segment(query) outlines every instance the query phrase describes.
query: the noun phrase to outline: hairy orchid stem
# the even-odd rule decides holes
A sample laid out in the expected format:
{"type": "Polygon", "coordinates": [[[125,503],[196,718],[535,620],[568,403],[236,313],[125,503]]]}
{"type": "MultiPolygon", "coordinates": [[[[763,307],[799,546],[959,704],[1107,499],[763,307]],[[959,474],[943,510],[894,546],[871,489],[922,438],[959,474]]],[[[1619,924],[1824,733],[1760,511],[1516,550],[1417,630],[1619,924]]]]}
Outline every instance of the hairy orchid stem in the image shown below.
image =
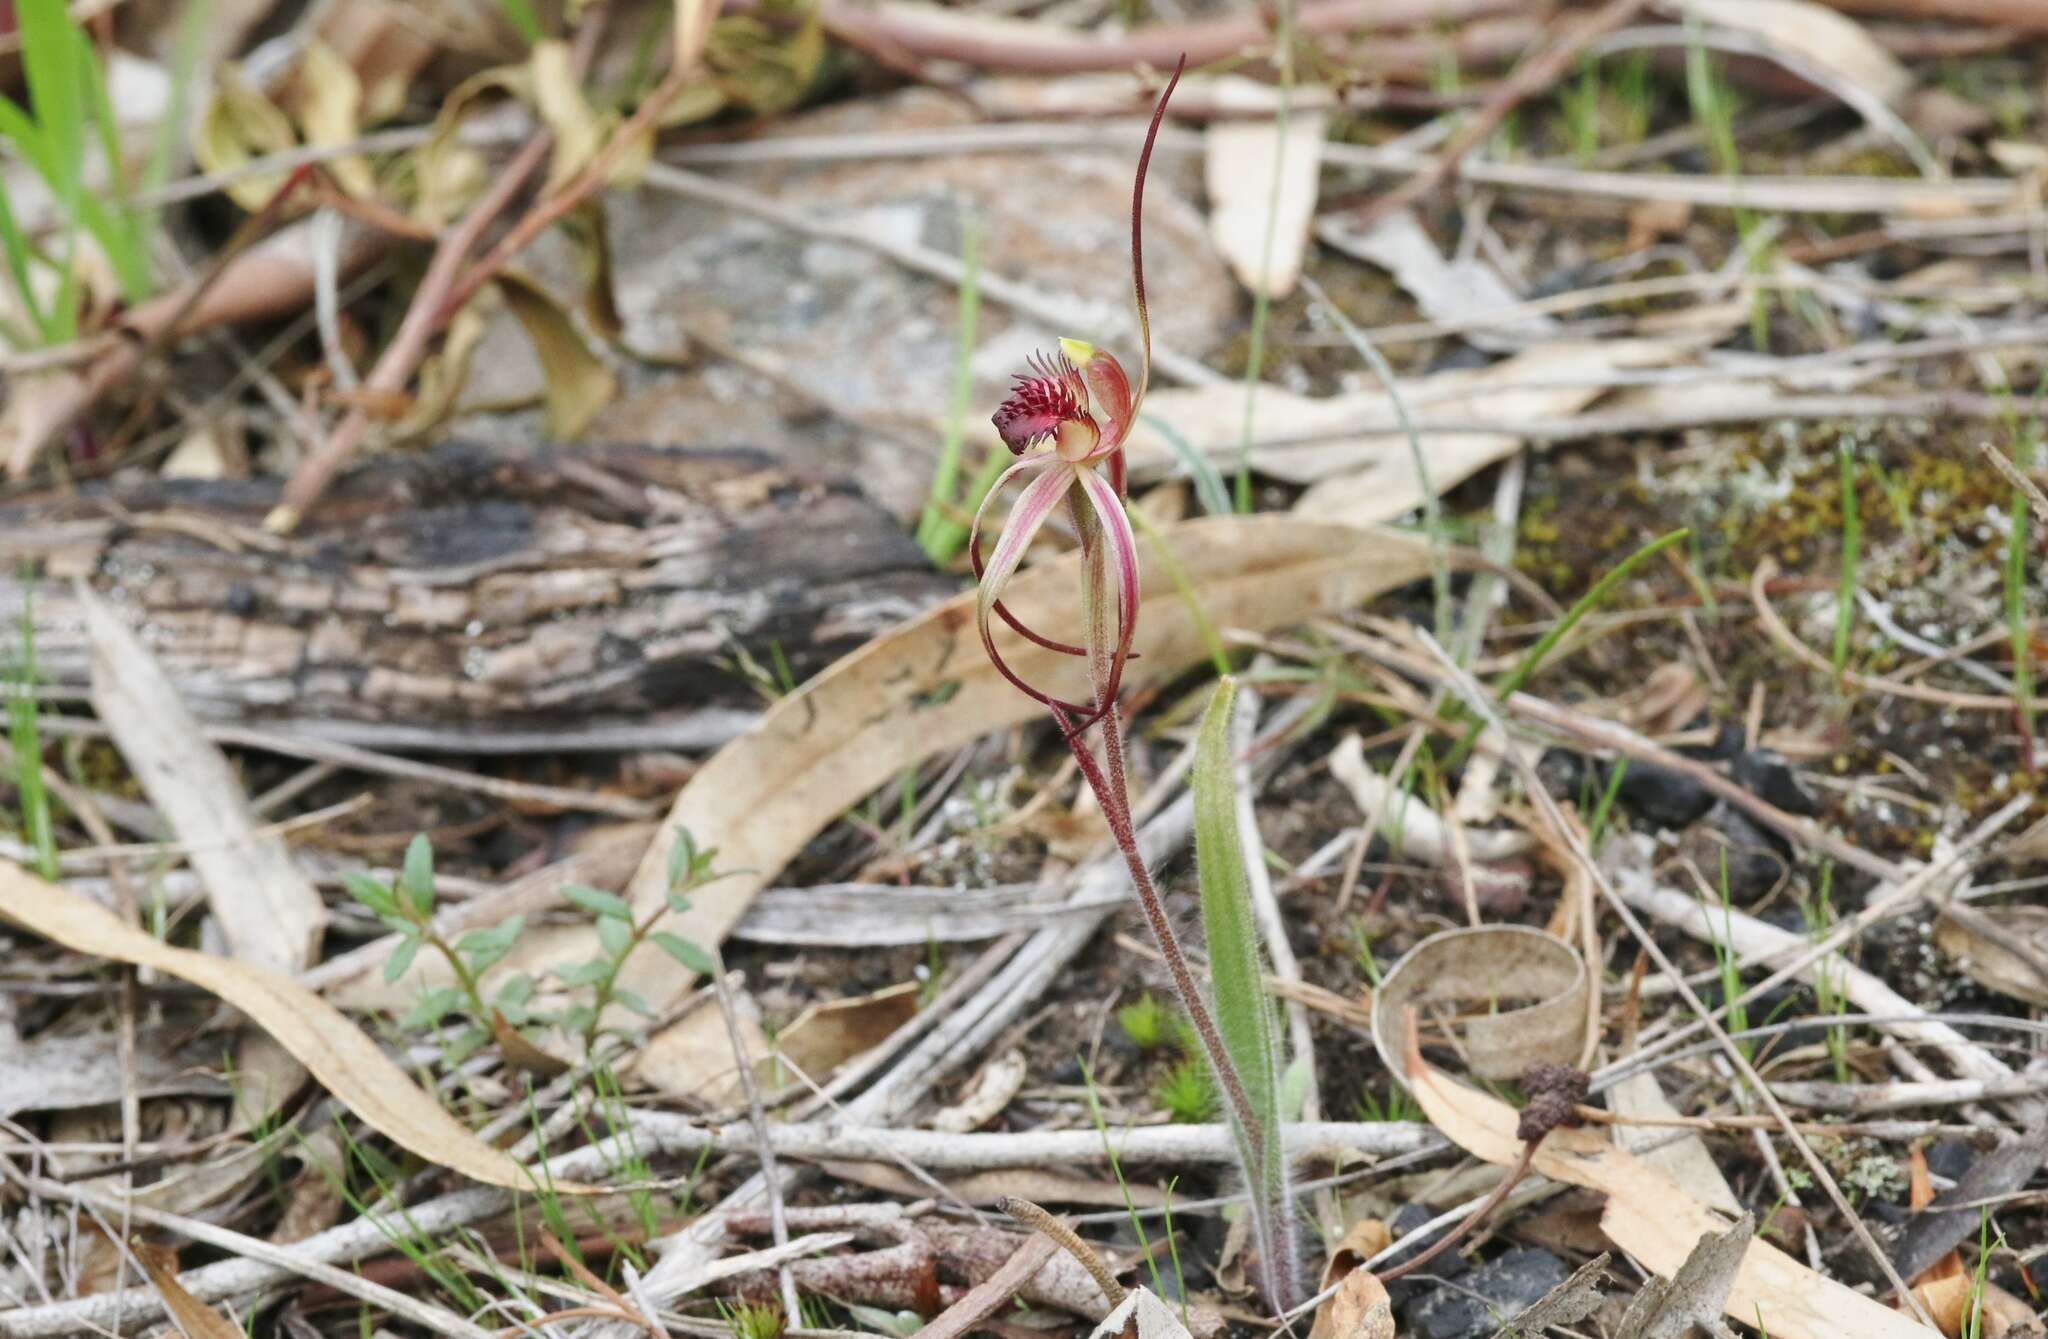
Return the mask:
{"type": "Polygon", "coordinates": [[[1264,1156],[1266,1132],[1258,1119],[1206,1005],[1138,847],[1128,804],[1118,720],[1114,707],[1098,708],[1106,758],[1098,763],[1086,738],[1087,727],[1059,708],[1052,709],[1063,736],[1096,798],[1126,863],[1141,908],[1191,1022],[1215,1070],[1234,1119],[1244,1131],[1255,1166],[1264,1156]]]}

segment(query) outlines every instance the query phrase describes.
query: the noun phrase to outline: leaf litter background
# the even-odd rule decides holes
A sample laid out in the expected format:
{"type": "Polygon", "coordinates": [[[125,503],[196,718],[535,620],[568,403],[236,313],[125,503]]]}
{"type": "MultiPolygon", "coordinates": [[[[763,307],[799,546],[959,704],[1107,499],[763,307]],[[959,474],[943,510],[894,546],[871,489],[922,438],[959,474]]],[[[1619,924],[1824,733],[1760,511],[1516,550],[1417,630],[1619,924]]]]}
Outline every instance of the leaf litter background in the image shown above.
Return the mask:
{"type": "MultiPolygon", "coordinates": [[[[1242,774],[1273,997],[1287,1013],[1303,1211],[1330,1260],[1313,1330],[1332,1336],[1528,1333],[2023,1334],[2040,1323],[2043,938],[2032,664],[2039,653],[2042,21],[2026,4],[1312,5],[1264,16],[1176,6],[643,6],[146,4],[16,7],[6,28],[8,256],[0,601],[10,618],[0,1081],[6,1140],[0,1332],[674,1332],[1270,1330],[1235,1236],[1230,1144],[1072,769],[967,633],[958,525],[995,443],[985,415],[1028,353],[1065,333],[1126,347],[1128,173],[1160,64],[1191,51],[1146,212],[1160,375],[1132,460],[1150,553],[1127,713],[1147,851],[1177,912],[1193,916],[1184,758],[1220,654],[1248,684],[1242,774]],[[1515,1057],[1551,1053],[1595,1070],[1594,1104],[1473,1238],[1385,1289],[1372,1274],[1465,1215],[1512,1161],[1515,1057]],[[361,590],[456,672],[327,701],[302,674],[361,590]],[[1136,1293],[1128,1306],[991,1207],[1012,1195],[1062,1212],[1136,1293]],[[1529,649],[1632,551],[1683,526],[1688,536],[1638,564],[1507,692],[1529,649]],[[530,526],[506,471],[522,455],[569,480],[530,526]],[[606,629],[690,627],[607,678],[606,629]],[[1529,977],[1505,927],[1532,927],[1581,972],[1529,977]],[[590,664],[575,693],[496,671],[508,649],[525,665],[590,664]],[[1708,1042],[1667,963],[1739,1033],[1739,1055],[1708,1042]],[[1388,1016],[1422,982],[1426,1061],[1388,1016]],[[202,598],[185,588],[227,555],[244,579],[202,598]],[[652,476],[611,451],[683,452],[652,476]],[[1254,515],[1224,513],[1243,467],[1254,515]]],[[[1047,554],[1012,590],[1027,621],[1071,616],[1072,561],[1047,554]]]]}

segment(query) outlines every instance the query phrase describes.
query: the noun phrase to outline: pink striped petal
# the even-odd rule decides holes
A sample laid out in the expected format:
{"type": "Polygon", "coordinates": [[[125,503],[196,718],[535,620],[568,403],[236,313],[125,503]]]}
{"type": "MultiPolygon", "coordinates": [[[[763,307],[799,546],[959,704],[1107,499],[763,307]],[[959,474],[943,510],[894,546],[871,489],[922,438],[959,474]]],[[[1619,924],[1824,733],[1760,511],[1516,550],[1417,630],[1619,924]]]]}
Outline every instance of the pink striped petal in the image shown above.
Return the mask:
{"type": "MultiPolygon", "coordinates": [[[[1057,457],[1048,452],[1030,456],[1005,470],[987,492],[971,524],[968,548],[973,572],[978,583],[985,578],[986,568],[980,545],[979,534],[982,520],[989,506],[1010,480],[1032,467],[1042,467],[1056,463],[1057,457]]],[[[1050,639],[1024,624],[998,599],[991,607],[1003,622],[1028,640],[1049,650],[1078,657],[1086,654],[1082,647],[1050,639]]]]}
{"type": "MultiPolygon", "coordinates": [[[[977,608],[978,631],[991,662],[1012,685],[1041,703],[1085,712],[1087,708],[1052,697],[1026,683],[1010,668],[996,647],[989,616],[1000,609],[1000,595],[1017,569],[1026,550],[1056,506],[1067,496],[1079,472],[1063,462],[1055,462],[1054,467],[1028,485],[1013,507],[1007,523],[982,575],[977,608]]],[[[1039,637],[1005,614],[1005,621],[1033,640],[1057,650],[1079,652],[1079,648],[1069,648],[1039,637]]],[[[1018,468],[1014,466],[1002,476],[1007,479],[1018,468]]]]}
{"type": "Polygon", "coordinates": [[[1123,505],[1110,483],[1092,471],[1081,471],[1080,480],[1100,527],[1102,539],[1116,584],[1117,639],[1108,682],[1108,697],[1113,698],[1129,653],[1139,606],[1138,554],[1136,538],[1123,505]]]}

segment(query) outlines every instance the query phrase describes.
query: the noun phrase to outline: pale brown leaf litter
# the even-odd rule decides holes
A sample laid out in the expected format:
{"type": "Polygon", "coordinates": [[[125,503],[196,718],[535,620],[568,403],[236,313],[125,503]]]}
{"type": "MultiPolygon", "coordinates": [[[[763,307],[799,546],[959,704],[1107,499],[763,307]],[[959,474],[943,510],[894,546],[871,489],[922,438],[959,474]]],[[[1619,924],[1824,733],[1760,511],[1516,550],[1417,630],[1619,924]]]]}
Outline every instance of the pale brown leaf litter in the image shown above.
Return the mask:
{"type": "MultiPolygon", "coordinates": [[[[141,1332],[548,1334],[1267,1334],[1235,1234],[1231,1147],[1129,922],[1128,881],[1026,702],[988,668],[959,575],[911,542],[959,382],[970,476],[1006,371],[1062,333],[1122,346],[1128,159],[1157,66],[1270,50],[1269,16],[1176,5],[1119,25],[1104,6],[841,4],[736,15],[612,0],[531,51],[496,7],[451,5],[430,39],[378,6],[316,8],[255,57],[262,5],[235,6],[201,90],[205,172],[151,193],[195,265],[129,306],[93,273],[77,339],[5,352],[0,613],[34,612],[39,677],[3,681],[41,719],[0,757],[0,911],[10,926],[0,1009],[0,1336],[141,1332]],[[651,942],[629,949],[589,1055],[560,1027],[616,938],[586,890],[727,960],[722,992],[651,942]],[[438,857],[427,950],[357,893],[365,874],[409,897],[404,846],[424,830],[438,857]],[[1075,1260],[988,1212],[1008,1196],[1045,1201],[1120,1278],[1121,1306],[1075,1260]],[[670,906],[682,829],[722,874],[670,906]],[[981,304],[976,344],[956,370],[958,288],[971,268],[981,304]],[[53,797],[54,882],[29,813],[35,780],[53,797]],[[494,1015],[466,1042],[466,973],[494,1015]]],[[[1250,684],[1240,820],[1289,1040],[1301,1210],[1333,1246],[1309,1327],[1325,1339],[1536,1334],[1854,1336],[2026,1333],[2039,1322],[2048,1099],[2040,729],[2043,301],[2041,21],[2005,0],[1367,6],[1324,0],[1287,11],[1297,60],[1192,71],[1161,144],[1148,222],[1160,375],[1130,461],[1151,529],[1125,710],[1144,852],[1188,917],[1187,726],[1221,654],[1250,684]],[[1683,526],[1689,537],[1633,571],[1512,693],[1497,691],[1570,605],[1643,543],[1683,526]],[[1588,1071],[1578,1126],[1517,1137],[1530,1060],[1588,1071]],[[1327,295],[1396,366],[1396,401],[1310,295],[1327,295]],[[1255,515],[1200,515],[1245,466],[1255,515]],[[1440,626],[1427,589],[1440,555],[1454,599],[1440,626]],[[1463,1224],[1467,1233],[1406,1277],[1400,1262],[1463,1224]]],[[[171,50],[155,11],[97,21],[122,118],[171,50]]],[[[1027,624],[1071,627],[1072,556],[1036,563],[1006,597],[1027,624]]],[[[38,231],[53,224],[9,158],[7,188],[38,231]]],[[[1027,678],[1056,676],[1060,656],[1020,643],[1027,678]]]]}

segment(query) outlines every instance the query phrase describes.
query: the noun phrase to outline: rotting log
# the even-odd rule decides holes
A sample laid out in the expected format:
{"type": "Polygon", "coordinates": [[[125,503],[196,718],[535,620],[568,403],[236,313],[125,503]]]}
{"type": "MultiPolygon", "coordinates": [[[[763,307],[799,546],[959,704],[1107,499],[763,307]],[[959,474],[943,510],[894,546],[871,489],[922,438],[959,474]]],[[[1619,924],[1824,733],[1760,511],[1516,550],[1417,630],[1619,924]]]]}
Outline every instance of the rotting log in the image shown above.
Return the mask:
{"type": "Polygon", "coordinates": [[[422,454],[381,458],[343,482],[299,535],[280,540],[260,528],[279,491],[273,481],[138,480],[0,503],[0,614],[10,629],[32,593],[38,667],[55,696],[86,687],[90,656],[73,582],[81,577],[130,620],[202,718],[389,747],[474,751],[708,743],[735,729],[762,700],[742,667],[787,665],[800,676],[955,589],[888,514],[849,484],[805,476],[749,451],[685,452],[626,446],[532,450],[452,443],[422,454]]]}

